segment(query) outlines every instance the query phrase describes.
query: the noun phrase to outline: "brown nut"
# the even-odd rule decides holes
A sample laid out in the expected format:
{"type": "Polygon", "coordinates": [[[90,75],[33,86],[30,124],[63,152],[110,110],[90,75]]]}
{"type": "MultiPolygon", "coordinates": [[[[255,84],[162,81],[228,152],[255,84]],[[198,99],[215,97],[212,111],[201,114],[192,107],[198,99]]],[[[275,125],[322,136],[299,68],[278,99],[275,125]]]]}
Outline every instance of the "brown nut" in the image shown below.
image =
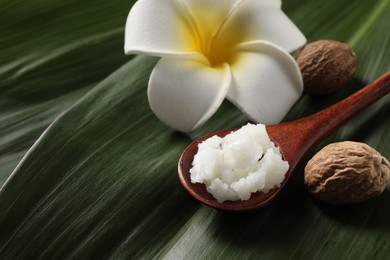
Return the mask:
{"type": "Polygon", "coordinates": [[[301,70],[304,83],[304,91],[311,94],[317,95],[329,93],[338,89],[347,83],[353,76],[356,70],[356,65],[357,63],[356,56],[348,45],[337,41],[329,40],[319,40],[305,45],[296,56],[296,60],[301,70]]]}
{"type": "Polygon", "coordinates": [[[333,204],[356,203],[364,201],[372,197],[380,195],[385,189],[390,176],[390,162],[375,150],[366,144],[357,142],[347,141],[329,144],[312,157],[305,167],[305,172],[304,181],[312,195],[316,198],[322,201],[333,204]]]}

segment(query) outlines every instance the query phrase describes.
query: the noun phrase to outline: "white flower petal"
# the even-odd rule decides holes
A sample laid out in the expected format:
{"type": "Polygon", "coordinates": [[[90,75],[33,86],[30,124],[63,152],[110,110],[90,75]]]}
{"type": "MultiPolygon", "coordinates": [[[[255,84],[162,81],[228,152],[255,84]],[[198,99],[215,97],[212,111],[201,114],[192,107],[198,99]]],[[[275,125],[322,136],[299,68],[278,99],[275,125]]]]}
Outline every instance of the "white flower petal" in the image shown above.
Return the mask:
{"type": "Polygon", "coordinates": [[[178,0],[145,0],[140,0],[135,3],[130,12],[127,19],[125,33],[125,54],[144,54],[156,56],[173,56],[182,55],[187,57],[191,57],[199,55],[196,51],[197,47],[195,36],[189,26],[185,12],[183,10],[182,6],[178,0]]]}
{"type": "Polygon", "coordinates": [[[239,108],[252,120],[266,124],[272,124],[281,121],[286,114],[301,95],[303,88],[302,76],[299,67],[293,58],[285,51],[271,43],[263,42],[258,42],[254,43],[241,45],[236,57],[234,61],[230,64],[233,76],[233,81],[228,93],[228,99],[239,108]]]}
{"type": "Polygon", "coordinates": [[[231,73],[227,64],[222,65],[216,68],[207,67],[202,62],[191,61],[178,59],[162,58],[156,66],[153,71],[149,82],[148,93],[149,102],[152,110],[160,120],[173,128],[183,132],[190,132],[201,125],[214,114],[223,101],[226,95],[231,82],[231,73]]]}
{"type": "Polygon", "coordinates": [[[221,30],[220,35],[221,39],[229,38],[232,31],[237,33],[235,37],[240,39],[239,42],[246,42],[262,40],[271,42],[281,47],[288,52],[291,52],[303,46],[306,42],[306,38],[285,14],[280,7],[280,1],[271,1],[247,0],[245,1],[241,1],[224,26],[221,30]]]}
{"type": "Polygon", "coordinates": [[[209,29],[215,29],[216,26],[223,21],[230,11],[240,0],[225,0],[221,1],[211,0],[185,0],[187,1],[182,1],[183,5],[187,8],[187,10],[195,21],[200,27],[208,27],[213,26],[209,29]]]}
{"type": "MultiPolygon", "coordinates": [[[[229,14],[231,9],[240,1],[238,0],[222,0],[224,1],[216,0],[185,0],[187,1],[182,1],[183,5],[187,12],[189,17],[191,17],[193,26],[199,35],[200,40],[203,44],[207,45],[209,40],[215,32],[220,24],[222,24],[226,18],[229,14]]],[[[202,46],[200,47],[206,48],[206,46],[202,46]]]]}

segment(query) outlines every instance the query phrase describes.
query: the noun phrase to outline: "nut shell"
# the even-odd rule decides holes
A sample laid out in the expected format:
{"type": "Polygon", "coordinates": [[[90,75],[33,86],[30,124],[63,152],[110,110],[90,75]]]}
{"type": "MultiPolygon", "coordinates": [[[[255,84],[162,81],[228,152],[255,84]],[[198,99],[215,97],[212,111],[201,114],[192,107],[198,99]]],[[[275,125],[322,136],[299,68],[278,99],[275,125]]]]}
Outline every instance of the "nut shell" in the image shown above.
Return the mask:
{"type": "Polygon", "coordinates": [[[366,144],[356,142],[346,141],[331,144],[325,147],[316,154],[313,157],[307,164],[305,168],[305,172],[304,181],[312,195],[316,198],[325,202],[334,204],[357,203],[379,195],[384,191],[390,176],[390,162],[375,150],[366,144]]]}
{"type": "Polygon", "coordinates": [[[347,83],[353,76],[356,70],[357,60],[355,55],[348,45],[337,41],[329,40],[319,40],[305,45],[302,49],[296,56],[296,60],[301,70],[304,83],[304,91],[311,94],[318,95],[332,92],[338,89],[347,83]]]}

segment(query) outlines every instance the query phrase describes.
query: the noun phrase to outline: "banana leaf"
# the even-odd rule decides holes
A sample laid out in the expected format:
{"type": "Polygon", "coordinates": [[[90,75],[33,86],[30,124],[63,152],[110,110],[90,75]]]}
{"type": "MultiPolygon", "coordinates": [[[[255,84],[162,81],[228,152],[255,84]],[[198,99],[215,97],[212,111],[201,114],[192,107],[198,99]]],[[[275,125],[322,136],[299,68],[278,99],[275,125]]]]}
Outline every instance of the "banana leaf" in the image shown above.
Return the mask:
{"type": "MultiPolygon", "coordinates": [[[[128,57],[123,54],[123,35],[126,16],[135,1],[68,1],[38,0],[34,1],[0,0],[0,181],[3,186],[0,192],[0,259],[99,259],[103,258],[122,259],[348,259],[387,259],[390,254],[389,234],[390,230],[389,185],[381,196],[356,205],[333,206],[314,201],[303,184],[303,168],[315,151],[309,154],[300,165],[279,197],[270,205],[255,212],[234,214],[214,210],[201,204],[188,195],[180,185],[177,175],[177,161],[184,148],[194,139],[210,132],[244,125],[248,120],[234,107],[226,101],[209,122],[197,132],[187,135],[176,132],[164,125],[152,114],[147,101],[146,90],[148,78],[158,59],[143,57],[128,57]]],[[[284,0],[283,9],[311,41],[319,39],[334,39],[350,44],[358,57],[358,71],[345,88],[320,98],[304,94],[283,120],[294,120],[318,111],[351,94],[390,69],[390,0],[363,1],[331,0],[308,1],[284,0]]],[[[364,111],[319,145],[316,150],[331,142],[349,140],[367,143],[388,158],[390,157],[390,98],[385,97],[364,111]]]]}

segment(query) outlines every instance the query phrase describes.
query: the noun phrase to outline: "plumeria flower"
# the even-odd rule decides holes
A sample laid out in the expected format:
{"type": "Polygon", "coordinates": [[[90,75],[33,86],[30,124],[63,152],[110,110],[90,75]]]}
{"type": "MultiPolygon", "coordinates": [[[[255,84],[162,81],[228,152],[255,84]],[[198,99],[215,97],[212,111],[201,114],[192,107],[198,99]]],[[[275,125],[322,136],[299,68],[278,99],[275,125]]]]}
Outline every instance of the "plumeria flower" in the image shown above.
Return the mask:
{"type": "Polygon", "coordinates": [[[132,8],[128,17],[125,32],[125,54],[142,54],[161,57],[150,77],[148,88],[148,98],[152,110],[160,120],[175,129],[185,132],[190,132],[203,124],[214,114],[225,98],[237,106],[250,120],[267,124],[279,122],[300,96],[303,88],[302,77],[298,66],[289,53],[301,47],[307,41],[303,35],[282,11],[280,0],[139,0],[132,8]]]}

